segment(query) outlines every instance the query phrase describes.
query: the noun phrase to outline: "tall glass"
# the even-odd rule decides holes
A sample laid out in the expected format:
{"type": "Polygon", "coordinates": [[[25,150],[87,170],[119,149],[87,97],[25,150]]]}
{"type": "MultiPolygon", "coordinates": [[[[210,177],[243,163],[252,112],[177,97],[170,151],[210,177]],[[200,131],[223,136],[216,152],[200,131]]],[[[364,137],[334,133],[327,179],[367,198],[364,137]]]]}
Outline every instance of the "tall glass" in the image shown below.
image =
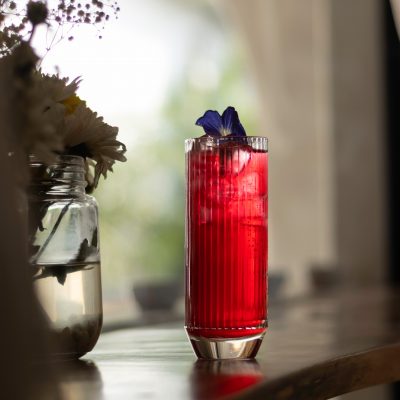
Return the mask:
{"type": "Polygon", "coordinates": [[[268,237],[267,221],[268,211],[268,150],[267,139],[263,137],[215,137],[206,136],[196,139],[185,140],[186,160],[186,317],[186,330],[195,352],[199,358],[216,359],[250,358],[256,355],[267,327],[267,271],[268,237]]]}

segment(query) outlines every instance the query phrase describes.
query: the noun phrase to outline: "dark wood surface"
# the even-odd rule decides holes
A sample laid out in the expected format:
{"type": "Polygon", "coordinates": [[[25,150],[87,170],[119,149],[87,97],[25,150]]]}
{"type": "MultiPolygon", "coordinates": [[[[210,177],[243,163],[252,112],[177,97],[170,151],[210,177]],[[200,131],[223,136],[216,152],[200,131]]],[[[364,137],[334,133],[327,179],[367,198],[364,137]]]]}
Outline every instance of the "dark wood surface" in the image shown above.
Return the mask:
{"type": "Polygon", "coordinates": [[[78,362],[62,364],[62,388],[68,399],[212,399],[226,396],[243,399],[323,399],[372,385],[400,380],[400,304],[398,291],[380,288],[365,288],[340,291],[284,303],[270,307],[270,325],[257,359],[252,361],[233,361],[209,362],[196,360],[181,324],[176,324],[120,330],[103,334],[94,351],[78,362]]]}

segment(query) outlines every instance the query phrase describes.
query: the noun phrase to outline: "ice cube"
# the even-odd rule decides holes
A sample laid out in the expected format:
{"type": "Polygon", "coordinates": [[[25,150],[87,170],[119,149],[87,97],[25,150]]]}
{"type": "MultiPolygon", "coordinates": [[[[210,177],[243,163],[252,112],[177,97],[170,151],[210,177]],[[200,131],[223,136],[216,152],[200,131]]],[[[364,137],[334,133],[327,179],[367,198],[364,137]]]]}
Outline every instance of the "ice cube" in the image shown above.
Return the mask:
{"type": "Polygon", "coordinates": [[[219,157],[217,152],[212,149],[202,151],[191,151],[189,154],[189,168],[193,173],[202,174],[206,174],[206,173],[210,174],[218,168],[219,157]]]}
{"type": "Polygon", "coordinates": [[[220,167],[221,175],[238,175],[246,166],[249,162],[251,157],[251,147],[246,145],[234,145],[230,144],[224,147],[221,146],[220,153],[220,167]]]}
{"type": "Polygon", "coordinates": [[[267,198],[266,196],[262,196],[262,197],[244,200],[241,202],[240,215],[242,224],[249,225],[264,225],[268,217],[268,213],[267,198]]]}
{"type": "Polygon", "coordinates": [[[236,181],[232,182],[230,179],[220,178],[219,183],[218,181],[218,186],[214,188],[214,197],[222,201],[226,201],[228,199],[233,199],[238,198],[238,190],[237,183],[236,181]]]}
{"type": "Polygon", "coordinates": [[[239,193],[241,197],[252,197],[259,196],[265,194],[265,185],[262,184],[261,179],[259,173],[255,172],[251,172],[246,174],[240,179],[239,186],[239,193]]]}

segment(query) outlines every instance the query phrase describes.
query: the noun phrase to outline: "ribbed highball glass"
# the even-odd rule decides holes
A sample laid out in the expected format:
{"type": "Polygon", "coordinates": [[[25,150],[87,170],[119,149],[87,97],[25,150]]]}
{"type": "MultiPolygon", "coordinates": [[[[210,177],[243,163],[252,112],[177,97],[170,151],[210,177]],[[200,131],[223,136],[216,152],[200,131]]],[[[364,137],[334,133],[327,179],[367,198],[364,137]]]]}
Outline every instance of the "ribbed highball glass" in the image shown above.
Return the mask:
{"type": "Polygon", "coordinates": [[[185,237],[186,257],[186,330],[195,352],[199,358],[214,359],[252,358],[256,355],[267,327],[267,304],[268,210],[268,143],[266,137],[215,137],[205,136],[197,139],[187,139],[185,143],[186,157],[186,233],[185,237]]]}

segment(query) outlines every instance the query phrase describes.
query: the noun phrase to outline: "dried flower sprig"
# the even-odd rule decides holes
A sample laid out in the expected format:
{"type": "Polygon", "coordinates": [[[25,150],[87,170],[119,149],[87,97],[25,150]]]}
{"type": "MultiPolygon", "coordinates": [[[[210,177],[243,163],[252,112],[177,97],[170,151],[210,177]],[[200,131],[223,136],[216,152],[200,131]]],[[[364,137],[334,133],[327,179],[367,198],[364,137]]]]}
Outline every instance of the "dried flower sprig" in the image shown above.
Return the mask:
{"type": "Polygon", "coordinates": [[[82,1],[74,0],[58,0],[54,6],[50,7],[43,1],[30,1],[26,4],[21,6],[14,1],[6,0],[0,0],[0,57],[9,54],[13,48],[23,40],[28,40],[33,36],[36,26],[41,23],[47,23],[49,40],[46,44],[46,52],[50,51],[52,47],[64,39],[73,40],[72,32],[75,27],[82,24],[90,25],[94,27],[98,38],[102,39],[102,31],[105,27],[105,23],[112,18],[118,18],[120,8],[117,1],[113,0],[103,0],[105,1],[91,0],[82,1]]]}
{"type": "Polygon", "coordinates": [[[59,2],[58,7],[51,10],[49,19],[60,25],[77,24],[89,24],[97,27],[99,33],[100,29],[104,29],[104,23],[109,20],[112,15],[117,19],[120,8],[116,1],[101,1],[95,0],[87,1],[65,0],[59,2]]]}

